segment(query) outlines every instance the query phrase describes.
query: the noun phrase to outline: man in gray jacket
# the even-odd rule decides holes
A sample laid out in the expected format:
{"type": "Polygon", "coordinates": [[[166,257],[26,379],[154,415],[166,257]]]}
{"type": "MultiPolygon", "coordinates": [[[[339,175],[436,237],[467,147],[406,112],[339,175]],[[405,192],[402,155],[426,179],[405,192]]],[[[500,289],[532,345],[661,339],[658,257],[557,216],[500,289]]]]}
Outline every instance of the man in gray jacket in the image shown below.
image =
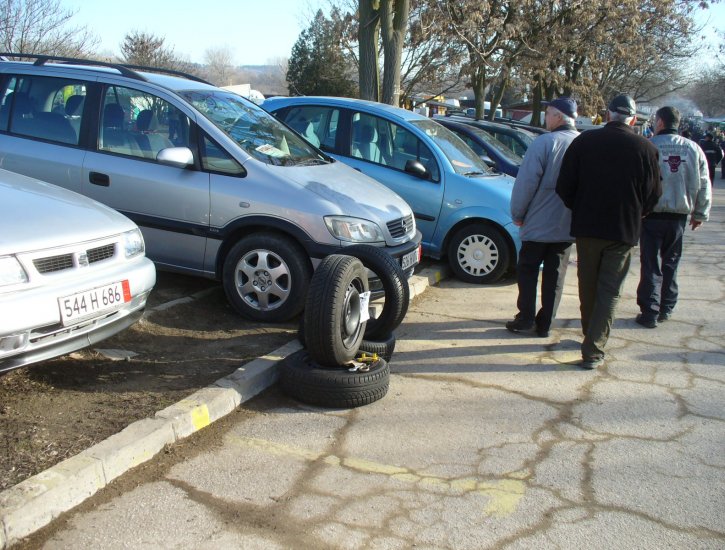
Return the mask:
{"type": "Polygon", "coordinates": [[[678,289],[676,274],[682,251],[684,229],[690,214],[690,227],[694,230],[708,220],[711,201],[711,188],[708,175],[707,159],[701,148],[694,142],[678,135],[677,131],[680,121],[680,112],[673,107],[667,106],[656,111],[655,128],[656,134],[651,141],[659,150],[663,192],[652,212],[643,219],[640,243],[641,274],[637,292],[637,301],[641,312],[636,319],[637,323],[648,328],[656,328],[658,322],[663,322],[669,319],[677,301],[678,289]]]}
{"type": "Polygon", "coordinates": [[[537,137],[527,150],[515,181],[511,201],[511,212],[514,223],[520,227],[519,233],[522,243],[517,266],[518,297],[517,302],[518,312],[513,320],[506,323],[506,328],[514,333],[530,331],[535,328],[539,337],[548,337],[551,323],[556,313],[561,297],[573,239],[570,235],[571,211],[565,206],[555,190],[561,164],[566,149],[578,134],[575,128],[577,105],[573,98],[561,97],[548,104],[545,115],[546,128],[551,131],[537,137]],[[543,263],[541,294],[541,308],[536,313],[536,299],[539,267],[543,263]]]}

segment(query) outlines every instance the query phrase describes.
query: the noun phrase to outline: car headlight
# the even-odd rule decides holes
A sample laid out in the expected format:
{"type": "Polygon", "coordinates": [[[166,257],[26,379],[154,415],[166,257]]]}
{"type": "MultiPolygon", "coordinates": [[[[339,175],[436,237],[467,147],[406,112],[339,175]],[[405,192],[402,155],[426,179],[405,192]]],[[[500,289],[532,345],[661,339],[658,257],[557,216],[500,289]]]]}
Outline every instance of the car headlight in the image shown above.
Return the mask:
{"type": "Polygon", "coordinates": [[[28,282],[28,276],[24,269],[15,256],[5,256],[0,258],[0,286],[16,284],[28,282]]]}
{"type": "Polygon", "coordinates": [[[345,217],[329,216],[324,218],[328,229],[335,238],[343,241],[361,243],[384,242],[383,234],[378,225],[367,220],[350,217],[345,217]]]}
{"type": "Polygon", "coordinates": [[[145,251],[145,246],[142,234],[138,228],[124,233],[123,234],[124,250],[126,258],[131,258],[144,253],[145,251]]]}

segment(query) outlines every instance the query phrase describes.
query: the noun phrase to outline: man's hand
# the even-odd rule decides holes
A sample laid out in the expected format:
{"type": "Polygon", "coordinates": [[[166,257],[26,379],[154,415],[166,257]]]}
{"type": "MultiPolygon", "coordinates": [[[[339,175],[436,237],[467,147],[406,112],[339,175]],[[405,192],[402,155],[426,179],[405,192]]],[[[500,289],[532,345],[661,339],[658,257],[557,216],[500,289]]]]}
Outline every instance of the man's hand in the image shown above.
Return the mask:
{"type": "Polygon", "coordinates": [[[690,225],[692,230],[695,230],[701,226],[703,222],[695,220],[695,219],[691,217],[690,221],[690,225]]]}
{"type": "Polygon", "coordinates": [[[523,221],[518,220],[514,220],[513,222],[515,226],[519,227],[523,226],[523,221]]]}

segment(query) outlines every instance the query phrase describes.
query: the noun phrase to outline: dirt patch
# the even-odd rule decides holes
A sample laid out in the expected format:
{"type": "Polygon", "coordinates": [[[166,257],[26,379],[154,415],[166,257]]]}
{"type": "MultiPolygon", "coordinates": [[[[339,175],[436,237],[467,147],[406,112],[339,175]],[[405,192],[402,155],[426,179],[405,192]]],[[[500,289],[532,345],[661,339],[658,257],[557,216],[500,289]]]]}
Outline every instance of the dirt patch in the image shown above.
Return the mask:
{"type": "Polygon", "coordinates": [[[192,301],[154,312],[147,311],[144,319],[124,332],[89,349],[0,375],[0,490],[5,489],[99,442],[137,420],[147,417],[235,370],[241,365],[281,346],[296,336],[297,320],[275,325],[249,322],[238,316],[227,303],[222,288],[215,283],[194,278],[159,273],[157,284],[149,300],[149,308],[190,295],[197,296],[192,301]],[[138,354],[127,360],[112,362],[95,349],[120,349],[138,354]]]}

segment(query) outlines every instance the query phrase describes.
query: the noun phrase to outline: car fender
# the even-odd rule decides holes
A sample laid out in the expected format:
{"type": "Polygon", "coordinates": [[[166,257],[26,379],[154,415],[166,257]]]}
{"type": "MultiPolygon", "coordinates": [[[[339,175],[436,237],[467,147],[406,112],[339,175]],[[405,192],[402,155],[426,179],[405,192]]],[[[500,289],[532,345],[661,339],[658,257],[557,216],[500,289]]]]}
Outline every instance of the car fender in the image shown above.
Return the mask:
{"type": "Polygon", "coordinates": [[[521,246],[518,229],[513,223],[510,215],[499,209],[483,206],[471,206],[453,212],[440,222],[436,230],[433,238],[426,253],[430,256],[437,259],[441,257],[446,249],[449,237],[460,227],[472,223],[482,222],[491,224],[499,229],[512,247],[512,254],[515,258],[521,246]]]}

